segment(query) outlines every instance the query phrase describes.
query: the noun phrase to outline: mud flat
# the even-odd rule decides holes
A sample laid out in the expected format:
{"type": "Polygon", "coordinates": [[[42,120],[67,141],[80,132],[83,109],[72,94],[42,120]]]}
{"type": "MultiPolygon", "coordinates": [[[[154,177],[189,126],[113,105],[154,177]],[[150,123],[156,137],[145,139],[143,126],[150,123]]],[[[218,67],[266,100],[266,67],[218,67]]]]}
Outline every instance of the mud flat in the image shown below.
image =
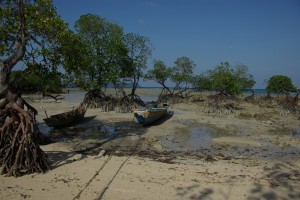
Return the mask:
{"type": "Polygon", "coordinates": [[[297,117],[279,115],[280,111],[275,108],[262,108],[258,106],[244,103],[240,105],[242,109],[230,114],[204,114],[202,104],[179,104],[173,105],[174,115],[166,117],[150,126],[142,127],[134,121],[132,113],[125,114],[113,112],[103,113],[96,109],[89,109],[84,120],[75,126],[56,130],[52,130],[43,123],[44,111],[49,115],[72,109],[77,106],[78,102],[58,102],[32,99],[31,104],[39,111],[38,120],[44,134],[49,134],[54,142],[41,147],[49,157],[53,169],[45,174],[30,174],[17,178],[0,176],[0,199],[173,199],[300,199],[300,121],[297,117]],[[99,154],[105,150],[104,156],[99,154]]]}

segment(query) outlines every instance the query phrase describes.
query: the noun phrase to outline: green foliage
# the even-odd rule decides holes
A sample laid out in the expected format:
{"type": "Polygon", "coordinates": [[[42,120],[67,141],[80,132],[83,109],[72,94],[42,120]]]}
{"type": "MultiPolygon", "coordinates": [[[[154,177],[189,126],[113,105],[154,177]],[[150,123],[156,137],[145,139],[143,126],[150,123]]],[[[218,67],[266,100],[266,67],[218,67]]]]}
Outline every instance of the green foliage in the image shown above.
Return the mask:
{"type": "Polygon", "coordinates": [[[64,86],[62,81],[61,80],[62,75],[59,73],[46,74],[48,75],[46,77],[44,73],[38,74],[40,73],[36,71],[32,73],[31,73],[27,71],[13,71],[11,75],[11,81],[10,83],[16,88],[22,91],[31,92],[40,92],[38,91],[53,93],[61,93],[64,86]]]}
{"type": "Polygon", "coordinates": [[[238,65],[235,69],[231,67],[229,63],[227,62],[222,62],[221,64],[217,66],[212,70],[208,70],[206,73],[199,76],[195,77],[194,82],[194,86],[195,86],[201,89],[208,89],[217,90],[217,91],[234,95],[239,94],[244,89],[251,89],[255,83],[254,79],[253,81],[253,76],[249,74],[247,74],[248,70],[247,66],[243,65],[238,65]]]}
{"type": "Polygon", "coordinates": [[[192,83],[192,87],[196,89],[201,91],[202,90],[211,90],[212,88],[212,83],[211,79],[206,75],[208,74],[203,73],[199,75],[193,77],[192,83]]]}
{"type": "Polygon", "coordinates": [[[212,82],[212,88],[219,91],[224,92],[231,94],[237,94],[241,91],[239,91],[238,83],[235,78],[234,74],[234,70],[231,68],[230,67],[229,63],[227,63],[221,63],[221,65],[217,66],[216,66],[214,70],[209,70],[208,73],[210,78],[212,82]]]}
{"type": "Polygon", "coordinates": [[[272,92],[281,93],[290,92],[294,92],[296,91],[296,87],[293,84],[290,78],[286,76],[280,75],[273,75],[267,82],[267,88],[266,86],[267,91],[272,92]]]}
{"type": "MultiPolygon", "coordinates": [[[[26,67],[21,75],[25,73],[38,74],[46,80],[43,81],[50,81],[54,74],[59,75],[58,70],[63,71],[62,68],[70,73],[75,70],[78,70],[83,65],[85,56],[86,49],[79,37],[75,36],[73,32],[69,30],[67,25],[59,16],[56,11],[56,9],[53,5],[52,0],[35,0],[29,1],[25,0],[24,3],[25,27],[25,34],[26,39],[25,54],[20,61],[19,66],[23,64],[26,67]]],[[[16,44],[21,36],[20,33],[20,24],[18,12],[18,0],[4,0],[0,2],[1,8],[0,17],[1,22],[0,29],[0,60],[4,60],[8,58],[16,52],[16,44]]],[[[53,87],[49,84],[50,87],[53,87]]]]}
{"type": "Polygon", "coordinates": [[[187,85],[188,84],[192,82],[192,80],[193,70],[196,66],[192,60],[191,60],[187,57],[183,57],[176,59],[175,64],[175,65],[172,69],[172,71],[171,80],[176,83],[175,88],[175,89],[179,89],[181,84],[185,84],[186,87],[187,85]]]}
{"type": "Polygon", "coordinates": [[[131,61],[131,64],[128,69],[132,72],[129,75],[133,84],[132,89],[132,94],[133,96],[136,88],[137,88],[139,80],[144,76],[143,72],[147,67],[147,62],[148,58],[152,53],[152,49],[150,41],[147,37],[137,34],[129,33],[124,36],[123,40],[126,46],[128,51],[128,55],[131,61]]]}
{"type": "Polygon", "coordinates": [[[22,71],[13,71],[11,75],[11,84],[16,88],[20,89],[24,91],[30,91],[35,92],[40,91],[42,90],[41,85],[38,84],[41,82],[41,78],[37,76],[29,75],[25,76],[27,77],[25,79],[24,72],[22,71]]]}
{"type": "Polygon", "coordinates": [[[111,23],[97,15],[87,14],[82,16],[75,22],[75,28],[79,36],[84,42],[83,46],[84,46],[88,54],[85,54],[85,62],[83,68],[85,70],[77,71],[75,75],[78,84],[83,88],[90,90],[98,88],[101,88],[111,82],[118,82],[119,78],[127,74],[130,69],[126,66],[130,65],[130,60],[127,55],[127,50],[122,40],[123,36],[123,29],[118,25],[111,23]]]}
{"type": "Polygon", "coordinates": [[[248,67],[245,65],[241,64],[237,66],[236,67],[234,74],[235,77],[237,82],[238,82],[239,88],[241,90],[250,89],[254,86],[256,82],[254,80],[253,75],[249,74],[248,73],[248,67]]]}
{"type": "Polygon", "coordinates": [[[171,76],[172,72],[172,68],[167,67],[164,63],[163,61],[159,60],[154,60],[154,67],[151,71],[150,69],[145,76],[146,79],[153,80],[160,84],[164,87],[166,87],[165,83],[171,76]]]}
{"type": "Polygon", "coordinates": [[[179,87],[184,85],[183,90],[187,88],[188,84],[192,83],[194,79],[193,78],[193,69],[195,68],[195,64],[189,58],[185,57],[181,57],[181,58],[176,59],[174,67],[167,67],[162,60],[155,60],[154,63],[154,67],[153,69],[148,71],[145,77],[147,79],[156,81],[158,83],[168,90],[171,93],[170,89],[166,86],[166,81],[169,79],[173,82],[175,83],[174,91],[175,90],[183,89],[182,88],[179,87]]]}

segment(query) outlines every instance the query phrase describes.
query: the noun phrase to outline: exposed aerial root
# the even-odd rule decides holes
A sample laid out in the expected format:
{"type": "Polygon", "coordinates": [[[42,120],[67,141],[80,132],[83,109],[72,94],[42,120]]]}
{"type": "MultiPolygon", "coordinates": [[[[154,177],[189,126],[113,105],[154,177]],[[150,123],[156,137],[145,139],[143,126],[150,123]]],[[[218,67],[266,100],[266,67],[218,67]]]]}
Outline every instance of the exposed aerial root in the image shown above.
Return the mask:
{"type": "Polygon", "coordinates": [[[48,171],[50,168],[46,154],[39,148],[40,133],[37,127],[35,119],[27,112],[22,109],[15,104],[12,104],[5,109],[1,111],[1,117],[7,118],[2,125],[0,129],[0,160],[1,168],[0,173],[9,176],[19,176],[25,173],[30,174],[28,173],[43,172],[48,171]]]}
{"type": "Polygon", "coordinates": [[[105,95],[101,90],[97,89],[91,91],[86,94],[83,102],[89,107],[87,108],[99,108],[104,112],[114,111],[122,113],[127,113],[132,111],[132,110],[145,105],[143,101],[141,100],[139,96],[135,95],[130,95],[123,97],[117,97],[110,95],[105,95]]]}

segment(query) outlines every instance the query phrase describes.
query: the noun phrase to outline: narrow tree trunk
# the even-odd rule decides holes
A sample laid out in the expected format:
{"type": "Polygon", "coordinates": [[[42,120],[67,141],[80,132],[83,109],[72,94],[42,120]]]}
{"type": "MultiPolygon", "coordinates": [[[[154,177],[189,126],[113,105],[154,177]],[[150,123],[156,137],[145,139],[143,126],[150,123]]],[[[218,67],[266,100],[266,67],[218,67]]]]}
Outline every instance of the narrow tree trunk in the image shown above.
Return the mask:
{"type": "Polygon", "coordinates": [[[130,95],[132,100],[134,100],[134,99],[136,95],[135,94],[138,84],[139,80],[139,76],[138,75],[134,75],[134,79],[132,87],[131,94],[130,95]]]}

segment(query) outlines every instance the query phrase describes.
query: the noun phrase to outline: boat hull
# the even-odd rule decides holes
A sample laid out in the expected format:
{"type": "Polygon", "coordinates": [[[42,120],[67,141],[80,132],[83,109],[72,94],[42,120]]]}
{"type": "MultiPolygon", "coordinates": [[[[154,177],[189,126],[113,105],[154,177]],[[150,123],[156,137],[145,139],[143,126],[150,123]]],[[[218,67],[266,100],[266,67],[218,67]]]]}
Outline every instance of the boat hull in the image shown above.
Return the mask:
{"type": "Polygon", "coordinates": [[[137,120],[140,124],[144,125],[152,123],[157,120],[163,117],[167,112],[167,108],[155,108],[153,109],[152,109],[144,111],[134,111],[134,115],[137,120]]]}
{"type": "Polygon", "coordinates": [[[43,119],[48,126],[50,127],[57,128],[61,128],[73,125],[84,119],[85,114],[86,112],[86,108],[81,106],[81,107],[78,108],[72,111],[67,112],[55,115],[53,115],[47,118],[43,119]]]}

